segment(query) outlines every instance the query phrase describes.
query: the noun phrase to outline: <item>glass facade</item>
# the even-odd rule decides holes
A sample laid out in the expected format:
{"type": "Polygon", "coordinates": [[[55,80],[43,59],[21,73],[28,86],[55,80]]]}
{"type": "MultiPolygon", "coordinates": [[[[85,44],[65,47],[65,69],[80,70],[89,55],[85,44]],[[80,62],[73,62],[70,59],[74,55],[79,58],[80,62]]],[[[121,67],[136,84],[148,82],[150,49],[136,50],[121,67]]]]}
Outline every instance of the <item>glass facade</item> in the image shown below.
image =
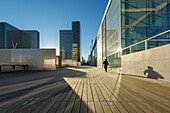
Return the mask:
{"type": "Polygon", "coordinates": [[[1,22],[3,23],[0,23],[0,48],[4,49],[5,48],[11,49],[12,48],[39,48],[39,32],[35,30],[20,30],[17,28],[5,22],[1,22]]]}
{"type": "Polygon", "coordinates": [[[19,30],[19,29],[5,22],[1,22],[3,23],[0,23],[0,48],[4,49],[2,48],[8,48],[7,44],[8,45],[9,45],[7,41],[8,39],[7,32],[13,30],[19,30]]]}
{"type": "Polygon", "coordinates": [[[80,42],[80,22],[78,21],[73,21],[72,24],[73,40],[73,43],[76,43],[78,46],[78,53],[76,57],[78,58],[77,61],[80,61],[80,45],[81,47],[80,42]]]}
{"type": "Polygon", "coordinates": [[[66,59],[72,59],[72,50],[73,38],[73,34],[72,30],[60,30],[60,51],[63,50],[65,51],[65,56],[64,54],[65,58],[66,59]]]}
{"type": "Polygon", "coordinates": [[[8,49],[13,48],[31,48],[31,36],[23,31],[21,30],[10,30],[8,31],[7,32],[7,47],[8,49]]]}
{"type": "MultiPolygon", "coordinates": [[[[127,47],[131,45],[151,37],[170,29],[170,5],[169,0],[122,0],[121,4],[122,12],[121,10],[122,28],[122,48],[127,47]]],[[[158,37],[148,41],[148,49],[154,47],[169,43],[170,41],[169,33],[167,33],[158,37]]],[[[142,43],[139,45],[133,46],[131,52],[133,52],[140,51],[145,49],[145,44],[143,43],[142,45],[142,43]]]]}
{"type": "Polygon", "coordinates": [[[1,22],[0,27],[0,48],[5,48],[5,24],[2,24],[1,22]]]}
{"type": "Polygon", "coordinates": [[[109,67],[112,68],[117,68],[121,67],[121,55],[123,54],[121,50],[129,46],[132,46],[131,48],[127,48],[125,52],[126,52],[126,54],[135,52],[140,51],[162,45],[170,43],[170,33],[168,32],[162,35],[158,36],[157,35],[170,29],[170,1],[168,0],[110,0],[107,8],[102,22],[101,25],[102,33],[101,31],[102,49],[102,59],[107,58],[109,63],[109,67]],[[139,44],[133,46],[132,45],[145,40],[146,39],[153,37],[153,36],[157,36],[157,37],[146,42],[143,42],[139,44]]]}
{"type": "Polygon", "coordinates": [[[111,1],[111,2],[107,12],[104,20],[103,21],[102,27],[102,31],[103,51],[103,59],[106,57],[109,63],[109,67],[112,68],[116,68],[121,66],[121,62],[120,61],[121,59],[120,52],[118,52],[118,51],[121,46],[121,15],[121,7],[120,0],[115,0],[111,1]]]}
{"type": "Polygon", "coordinates": [[[39,32],[35,30],[24,30],[24,32],[25,32],[31,36],[31,48],[39,48],[39,32]]]}

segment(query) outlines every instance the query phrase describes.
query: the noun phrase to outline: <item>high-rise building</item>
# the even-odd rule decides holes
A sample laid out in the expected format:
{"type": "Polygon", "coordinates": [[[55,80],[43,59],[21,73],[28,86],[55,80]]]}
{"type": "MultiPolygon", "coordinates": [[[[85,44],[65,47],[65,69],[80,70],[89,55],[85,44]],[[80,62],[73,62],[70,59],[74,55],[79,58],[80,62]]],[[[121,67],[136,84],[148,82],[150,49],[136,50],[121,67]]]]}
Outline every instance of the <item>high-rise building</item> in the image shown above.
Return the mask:
{"type": "Polygon", "coordinates": [[[73,43],[76,44],[77,44],[78,48],[78,54],[72,54],[77,56],[73,56],[73,58],[78,58],[73,60],[81,61],[80,60],[80,22],[78,21],[73,21],[72,24],[73,38],[73,43]]]}
{"type": "MultiPolygon", "coordinates": [[[[78,21],[73,21],[72,24],[72,30],[60,30],[60,53],[62,53],[61,56],[62,57],[63,53],[64,51],[65,53],[65,55],[63,57],[65,57],[65,59],[68,59],[79,62],[80,60],[80,22],[78,21]]],[[[62,59],[64,58],[61,58],[61,60],[62,59]]]]}
{"type": "Polygon", "coordinates": [[[9,48],[7,49],[14,48],[39,48],[39,32],[34,30],[20,30],[17,28],[5,22],[1,22],[0,25],[0,48],[2,49],[9,48]]]}
{"type": "MultiPolygon", "coordinates": [[[[62,57],[65,57],[65,59],[72,59],[72,50],[73,38],[73,34],[72,30],[60,30],[60,54],[62,50],[62,55],[60,56],[62,57]],[[63,54],[65,55],[63,56],[62,56],[63,54]],[[65,53],[63,53],[64,51],[65,53]]],[[[64,58],[62,58],[60,58],[62,59],[64,58]]]]}

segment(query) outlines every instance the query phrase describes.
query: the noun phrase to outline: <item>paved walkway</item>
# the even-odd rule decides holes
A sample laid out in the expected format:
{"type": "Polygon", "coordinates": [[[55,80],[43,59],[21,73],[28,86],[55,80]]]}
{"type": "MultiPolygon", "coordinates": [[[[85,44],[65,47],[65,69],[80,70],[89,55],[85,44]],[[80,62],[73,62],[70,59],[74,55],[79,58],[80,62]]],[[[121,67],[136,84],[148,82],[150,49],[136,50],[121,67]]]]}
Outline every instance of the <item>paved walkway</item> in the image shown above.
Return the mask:
{"type": "MultiPolygon", "coordinates": [[[[104,70],[92,67],[80,67],[78,68],[61,68],[56,71],[46,72],[37,72],[29,74],[24,75],[24,71],[20,76],[15,73],[17,77],[23,77],[22,81],[13,82],[12,84],[8,83],[9,79],[10,78],[0,77],[1,80],[5,79],[6,83],[1,84],[0,89],[0,113],[121,113],[160,113],[170,113],[170,83],[161,81],[154,80],[146,78],[123,75],[120,75],[108,72],[104,72],[104,70]]],[[[11,75],[6,75],[7,77],[11,77],[11,75]]]]}

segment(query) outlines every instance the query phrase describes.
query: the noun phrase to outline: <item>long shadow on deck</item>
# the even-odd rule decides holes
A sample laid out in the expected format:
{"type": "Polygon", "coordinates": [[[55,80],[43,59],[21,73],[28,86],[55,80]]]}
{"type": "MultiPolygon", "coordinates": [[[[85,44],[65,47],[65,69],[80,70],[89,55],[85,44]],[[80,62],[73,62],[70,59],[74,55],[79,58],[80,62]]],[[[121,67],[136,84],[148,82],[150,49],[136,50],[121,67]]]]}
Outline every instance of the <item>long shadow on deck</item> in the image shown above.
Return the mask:
{"type": "MultiPolygon", "coordinates": [[[[4,93],[0,95],[0,104],[4,106],[0,106],[0,113],[13,112],[19,113],[20,112],[28,113],[32,112],[39,113],[37,112],[60,113],[70,111],[72,111],[72,113],[77,113],[81,112],[85,113],[90,112],[92,111],[88,108],[87,103],[84,103],[74,90],[75,90],[76,87],[79,87],[78,85],[75,85],[75,87],[71,87],[69,83],[75,84],[77,84],[77,82],[70,79],[66,80],[68,78],[79,78],[86,77],[86,73],[66,68],[59,68],[55,71],[39,72],[23,72],[1,73],[0,78],[0,90],[5,90],[4,85],[5,87],[12,86],[13,86],[29,82],[34,82],[38,80],[51,78],[51,79],[45,82],[38,84],[37,85],[14,91],[10,92],[11,91],[6,91],[9,93],[4,93]]],[[[80,89],[77,89],[78,92],[80,89]]],[[[84,90],[79,91],[81,92],[84,90]]]]}

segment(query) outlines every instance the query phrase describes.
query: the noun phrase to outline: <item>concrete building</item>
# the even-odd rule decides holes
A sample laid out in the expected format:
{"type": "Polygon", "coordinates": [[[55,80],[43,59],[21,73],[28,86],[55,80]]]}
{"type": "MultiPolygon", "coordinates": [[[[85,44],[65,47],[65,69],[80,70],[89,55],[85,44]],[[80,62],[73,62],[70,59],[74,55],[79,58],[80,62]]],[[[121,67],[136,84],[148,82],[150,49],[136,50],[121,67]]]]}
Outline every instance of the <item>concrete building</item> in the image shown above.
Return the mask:
{"type": "MultiPolygon", "coordinates": [[[[170,19],[169,21],[170,15],[170,4],[169,0],[154,1],[142,0],[109,0],[108,4],[106,9],[98,31],[96,41],[97,39],[97,44],[95,45],[97,48],[97,66],[102,68],[102,63],[105,58],[107,58],[109,65],[109,69],[115,72],[120,73],[136,75],[144,76],[144,71],[148,66],[151,67],[165,78],[165,80],[170,80],[169,71],[167,68],[167,61],[170,65],[170,58],[166,55],[169,53],[159,54],[162,51],[167,51],[168,47],[170,47],[170,19]],[[161,67],[162,65],[166,65],[166,67],[161,67]],[[161,61],[164,59],[166,62],[161,61]],[[148,54],[151,58],[148,58],[148,54]]],[[[91,50],[94,51],[95,49],[91,50]]]]}
{"type": "Polygon", "coordinates": [[[9,49],[14,48],[18,49],[19,48],[39,48],[39,32],[34,30],[20,30],[17,28],[5,22],[1,22],[0,25],[0,48],[3,49],[9,49]]]}

